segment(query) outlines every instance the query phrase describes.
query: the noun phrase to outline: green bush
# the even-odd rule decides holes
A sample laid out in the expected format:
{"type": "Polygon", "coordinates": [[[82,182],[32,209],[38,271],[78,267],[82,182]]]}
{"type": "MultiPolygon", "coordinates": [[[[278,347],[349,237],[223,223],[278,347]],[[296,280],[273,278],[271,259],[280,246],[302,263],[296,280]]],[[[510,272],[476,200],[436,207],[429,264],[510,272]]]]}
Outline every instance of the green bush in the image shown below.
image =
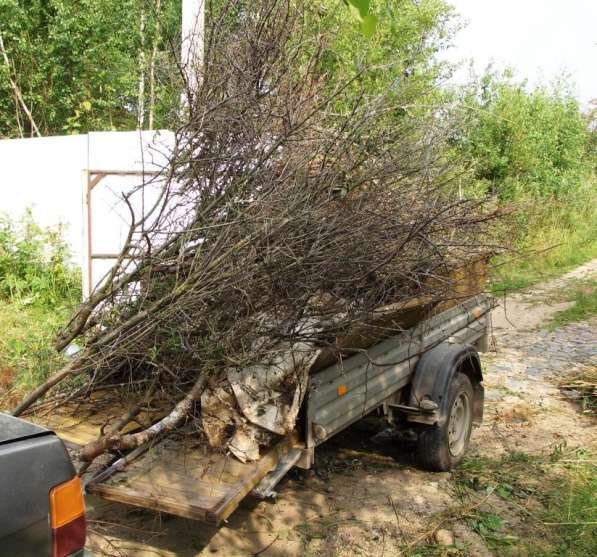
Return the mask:
{"type": "Polygon", "coordinates": [[[52,346],[56,333],[68,318],[73,308],[81,299],[81,286],[80,273],[72,264],[69,250],[62,237],[63,227],[44,229],[35,223],[29,211],[15,223],[7,217],[0,217],[0,331],[0,378],[3,382],[0,388],[0,407],[9,408],[19,398],[19,394],[36,386],[64,363],[64,355],[57,352],[52,346]]]}
{"type": "Polygon", "coordinates": [[[495,259],[492,277],[492,289],[497,292],[504,292],[524,288],[538,282],[558,276],[597,257],[597,183],[595,178],[587,178],[577,190],[559,198],[544,199],[539,202],[536,198],[522,198],[517,201],[519,214],[517,237],[514,242],[513,251],[495,259]]]}
{"type": "Polygon", "coordinates": [[[9,301],[17,301],[23,304],[32,304],[49,306],[72,305],[81,299],[81,287],[80,274],[71,263],[69,249],[63,239],[63,227],[43,229],[35,223],[29,210],[17,223],[6,217],[0,217],[0,298],[9,301]]]}
{"type": "Polygon", "coordinates": [[[594,146],[595,140],[590,118],[583,114],[577,101],[572,97],[564,80],[551,87],[540,87],[530,91],[524,83],[516,83],[508,73],[500,75],[489,72],[468,88],[461,99],[462,117],[454,142],[456,154],[468,167],[474,194],[493,195],[500,204],[514,208],[510,237],[512,253],[496,258],[491,287],[497,291],[506,291],[527,286],[560,274],[597,256],[597,183],[594,173],[596,159],[594,146]]]}
{"type": "Polygon", "coordinates": [[[461,132],[458,147],[459,151],[471,164],[475,179],[485,185],[487,191],[505,201],[517,200],[522,197],[545,198],[557,198],[576,192],[592,169],[591,158],[594,154],[589,150],[590,132],[577,100],[567,92],[567,87],[564,81],[549,88],[541,87],[529,92],[524,83],[515,83],[507,74],[500,76],[489,73],[467,91],[464,102],[468,116],[461,132]]]}

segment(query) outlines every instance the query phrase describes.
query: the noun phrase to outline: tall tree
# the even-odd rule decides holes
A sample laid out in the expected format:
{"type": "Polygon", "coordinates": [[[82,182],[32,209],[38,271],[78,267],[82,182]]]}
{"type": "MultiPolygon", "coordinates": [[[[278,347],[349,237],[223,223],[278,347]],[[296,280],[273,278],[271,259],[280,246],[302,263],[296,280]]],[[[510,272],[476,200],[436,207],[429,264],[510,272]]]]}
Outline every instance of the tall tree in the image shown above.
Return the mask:
{"type": "MultiPolygon", "coordinates": [[[[60,134],[91,130],[133,129],[137,126],[139,95],[139,59],[150,57],[150,51],[154,50],[154,96],[160,107],[155,109],[155,125],[167,126],[178,98],[169,92],[171,78],[168,73],[175,64],[180,25],[180,0],[163,0],[159,3],[149,3],[145,0],[0,0],[0,31],[11,67],[7,67],[5,62],[0,63],[0,137],[12,137],[31,134],[34,121],[42,134],[60,134]],[[18,111],[15,107],[15,92],[10,79],[18,84],[23,98],[18,111]],[[150,7],[146,10],[145,32],[141,33],[139,21],[143,5],[150,7]],[[158,18],[161,26],[160,38],[154,40],[158,18]],[[23,105],[30,110],[32,119],[25,113],[23,105]],[[142,33],[145,37],[145,45],[141,44],[142,33]]],[[[144,83],[143,100],[148,92],[144,83]]]]}

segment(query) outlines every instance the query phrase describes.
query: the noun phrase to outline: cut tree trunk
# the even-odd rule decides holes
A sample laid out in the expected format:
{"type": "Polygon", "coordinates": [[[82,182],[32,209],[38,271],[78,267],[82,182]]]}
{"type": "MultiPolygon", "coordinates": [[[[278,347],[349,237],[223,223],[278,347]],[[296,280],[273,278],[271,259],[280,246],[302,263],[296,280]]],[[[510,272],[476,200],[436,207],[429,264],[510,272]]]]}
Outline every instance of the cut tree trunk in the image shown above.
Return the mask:
{"type": "Polygon", "coordinates": [[[166,434],[176,428],[188,415],[192,409],[194,403],[199,400],[204,389],[207,380],[205,375],[201,375],[188,393],[174,408],[171,413],[142,432],[122,436],[116,435],[108,435],[86,445],[80,452],[80,460],[85,461],[92,460],[107,450],[129,450],[134,449],[149,442],[157,436],[166,434]]]}

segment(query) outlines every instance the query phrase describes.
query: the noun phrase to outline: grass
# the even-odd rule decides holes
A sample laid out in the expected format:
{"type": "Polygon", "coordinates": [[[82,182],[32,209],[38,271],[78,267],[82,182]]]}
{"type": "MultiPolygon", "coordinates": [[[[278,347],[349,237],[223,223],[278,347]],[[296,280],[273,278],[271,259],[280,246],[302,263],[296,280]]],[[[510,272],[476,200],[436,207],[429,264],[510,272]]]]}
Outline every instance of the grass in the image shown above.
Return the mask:
{"type": "Polygon", "coordinates": [[[3,333],[0,337],[0,407],[7,407],[14,403],[22,393],[38,385],[52,372],[64,363],[64,357],[56,352],[52,346],[56,331],[66,320],[70,312],[70,306],[65,305],[53,308],[36,305],[27,305],[17,301],[0,301],[0,329],[3,333]]]}
{"type": "Polygon", "coordinates": [[[565,293],[565,300],[575,302],[572,306],[555,314],[547,326],[550,331],[570,323],[585,320],[597,314],[597,281],[592,281],[579,281],[571,285],[565,293]]]}
{"type": "Polygon", "coordinates": [[[555,448],[549,455],[531,455],[520,452],[512,452],[498,459],[479,457],[468,458],[454,474],[457,492],[463,501],[482,501],[476,506],[470,506],[465,519],[468,524],[497,555],[545,557],[581,557],[597,554],[597,467],[589,452],[583,449],[571,450],[562,445],[555,448]]]}
{"type": "Polygon", "coordinates": [[[546,551],[545,555],[561,554],[573,556],[579,555],[597,555],[597,470],[595,465],[588,460],[588,454],[585,458],[569,463],[566,468],[566,472],[562,476],[562,482],[558,484],[552,484],[552,488],[544,517],[544,524],[550,528],[555,551],[546,551]]]}
{"type": "Polygon", "coordinates": [[[523,289],[542,281],[556,277],[597,257],[597,184],[594,178],[587,184],[586,188],[577,192],[569,198],[556,201],[538,200],[521,202],[523,216],[519,225],[526,231],[514,246],[514,253],[494,258],[490,284],[491,290],[495,293],[510,292],[523,289]]]}

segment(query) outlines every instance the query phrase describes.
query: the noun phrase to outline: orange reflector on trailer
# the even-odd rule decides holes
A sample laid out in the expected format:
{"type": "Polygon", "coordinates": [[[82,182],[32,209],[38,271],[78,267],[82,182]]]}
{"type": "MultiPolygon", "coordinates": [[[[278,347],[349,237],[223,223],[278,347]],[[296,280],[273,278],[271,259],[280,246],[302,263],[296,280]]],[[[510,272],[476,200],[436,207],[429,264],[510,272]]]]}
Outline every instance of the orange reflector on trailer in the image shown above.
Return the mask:
{"type": "Polygon", "coordinates": [[[338,396],[342,396],[346,394],[348,392],[348,388],[346,384],[341,384],[341,385],[337,387],[337,394],[338,396]]]}

